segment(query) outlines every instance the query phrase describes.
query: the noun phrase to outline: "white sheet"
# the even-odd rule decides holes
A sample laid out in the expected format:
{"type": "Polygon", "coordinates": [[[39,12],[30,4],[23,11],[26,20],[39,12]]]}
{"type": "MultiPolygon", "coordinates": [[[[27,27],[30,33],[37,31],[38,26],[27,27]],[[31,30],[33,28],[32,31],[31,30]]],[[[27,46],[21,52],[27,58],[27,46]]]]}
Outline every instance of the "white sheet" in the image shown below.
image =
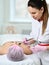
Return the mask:
{"type": "Polygon", "coordinates": [[[13,61],[8,60],[6,55],[0,55],[0,65],[33,65],[33,63],[32,58],[33,60],[32,55],[26,55],[24,60],[15,62],[13,61]]]}

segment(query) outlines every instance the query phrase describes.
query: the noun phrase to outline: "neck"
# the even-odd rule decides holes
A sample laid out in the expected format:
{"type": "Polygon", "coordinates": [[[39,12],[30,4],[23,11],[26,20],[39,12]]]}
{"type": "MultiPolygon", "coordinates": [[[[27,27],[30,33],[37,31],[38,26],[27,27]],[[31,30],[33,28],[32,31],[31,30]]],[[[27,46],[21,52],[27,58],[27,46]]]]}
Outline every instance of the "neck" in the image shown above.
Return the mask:
{"type": "Polygon", "coordinates": [[[43,21],[43,15],[38,21],[41,22],[39,21],[43,21]]]}

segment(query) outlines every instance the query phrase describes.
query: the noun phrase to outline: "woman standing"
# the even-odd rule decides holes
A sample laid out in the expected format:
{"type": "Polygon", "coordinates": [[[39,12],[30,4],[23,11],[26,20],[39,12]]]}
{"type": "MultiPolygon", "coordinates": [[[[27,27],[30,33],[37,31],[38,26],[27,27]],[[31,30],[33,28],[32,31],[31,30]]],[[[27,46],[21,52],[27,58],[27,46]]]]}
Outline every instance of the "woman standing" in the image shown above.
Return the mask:
{"type": "MultiPolygon", "coordinates": [[[[28,44],[32,44],[36,42],[36,41],[40,43],[37,45],[42,46],[46,46],[48,49],[49,43],[49,24],[48,15],[48,11],[47,4],[45,0],[29,0],[28,3],[28,10],[30,13],[32,17],[33,19],[34,17],[32,24],[32,31],[30,35],[31,37],[29,40],[27,39],[24,40],[24,43],[28,44]],[[35,20],[34,21],[34,19],[35,19],[35,20]]],[[[49,65],[49,50],[47,49],[46,51],[40,52],[35,55],[39,57],[36,59],[35,57],[35,61],[38,59],[40,60],[40,64],[45,65],[49,65]]],[[[37,62],[35,62],[35,63],[36,63],[37,62]]]]}

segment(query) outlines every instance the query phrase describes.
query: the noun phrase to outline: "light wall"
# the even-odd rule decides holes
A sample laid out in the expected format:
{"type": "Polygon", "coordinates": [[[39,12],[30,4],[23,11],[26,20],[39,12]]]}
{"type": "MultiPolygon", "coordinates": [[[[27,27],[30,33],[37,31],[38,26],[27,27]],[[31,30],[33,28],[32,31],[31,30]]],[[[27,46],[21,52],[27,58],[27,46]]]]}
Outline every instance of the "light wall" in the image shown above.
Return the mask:
{"type": "Polygon", "coordinates": [[[7,30],[6,28],[9,26],[14,26],[16,31],[16,33],[21,33],[25,34],[26,33],[27,34],[28,33],[29,34],[31,30],[32,26],[32,25],[29,21],[28,23],[24,22],[20,22],[22,23],[18,22],[13,22],[15,21],[11,22],[9,21],[10,13],[10,0],[0,0],[0,34],[5,34],[7,30]],[[29,32],[27,32],[27,31],[28,31],[29,32]]]}
{"type": "MultiPolygon", "coordinates": [[[[7,32],[6,28],[9,26],[14,26],[16,31],[16,33],[18,33],[29,34],[31,30],[32,26],[31,22],[25,23],[27,22],[20,22],[22,23],[18,22],[13,22],[15,21],[11,22],[9,21],[10,13],[10,0],[0,0],[0,34],[3,34],[7,32]]],[[[49,5],[48,8],[49,10],[49,5]]],[[[49,1],[49,0],[46,0],[48,1],[49,1]]]]}

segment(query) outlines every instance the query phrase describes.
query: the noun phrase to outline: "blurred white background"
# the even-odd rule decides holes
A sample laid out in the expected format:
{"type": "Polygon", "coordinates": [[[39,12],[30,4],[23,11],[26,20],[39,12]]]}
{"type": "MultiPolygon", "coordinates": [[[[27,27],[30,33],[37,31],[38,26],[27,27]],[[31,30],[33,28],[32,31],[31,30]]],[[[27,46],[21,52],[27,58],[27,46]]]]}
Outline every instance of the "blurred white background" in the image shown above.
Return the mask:
{"type": "MultiPolygon", "coordinates": [[[[9,25],[9,28],[14,27],[15,30],[16,30],[16,33],[20,34],[19,33],[22,33],[22,34],[29,34],[31,30],[32,27],[32,23],[30,22],[30,20],[28,21],[23,19],[22,20],[19,19],[15,21],[15,20],[12,20],[12,22],[9,20],[11,17],[12,16],[12,19],[15,19],[15,11],[17,11],[14,9],[15,4],[14,3],[15,3],[15,0],[0,0],[0,34],[4,34],[7,33],[7,32],[9,29],[7,30],[8,27],[9,25]],[[12,5],[14,5],[12,6],[12,5]],[[11,12],[10,11],[11,11],[11,12]],[[14,12],[13,12],[14,11],[14,12]],[[12,15],[11,14],[12,14],[12,15]]],[[[46,0],[48,4],[48,9],[49,9],[49,0],[46,0]]],[[[26,17],[28,16],[25,13],[26,17]]],[[[13,30],[9,32],[12,32],[13,30]]],[[[16,0],[17,2],[18,0],[16,0]]],[[[19,5],[20,6],[20,4],[19,5]]],[[[26,1],[26,0],[25,0],[26,1]]],[[[25,11],[26,11],[26,10],[25,11]]],[[[28,19],[29,19],[29,18],[28,19]]]]}
{"type": "Polygon", "coordinates": [[[49,0],[47,0],[46,1],[49,5],[49,0]]]}

